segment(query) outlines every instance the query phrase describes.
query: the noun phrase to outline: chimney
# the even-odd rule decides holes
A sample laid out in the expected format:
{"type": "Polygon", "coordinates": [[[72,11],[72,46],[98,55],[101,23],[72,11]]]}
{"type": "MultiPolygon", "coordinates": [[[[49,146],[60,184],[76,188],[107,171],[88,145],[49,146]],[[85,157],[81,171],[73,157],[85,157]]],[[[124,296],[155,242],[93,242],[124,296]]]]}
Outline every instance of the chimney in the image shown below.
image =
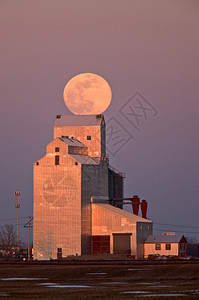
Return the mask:
{"type": "Polygon", "coordinates": [[[136,195],[134,195],[132,201],[131,199],[132,202],[133,214],[138,215],[139,210],[140,198],[136,195]]]}
{"type": "Polygon", "coordinates": [[[146,214],[147,216],[147,208],[148,204],[146,200],[142,200],[141,204],[142,218],[143,218],[147,219],[146,214]]]}

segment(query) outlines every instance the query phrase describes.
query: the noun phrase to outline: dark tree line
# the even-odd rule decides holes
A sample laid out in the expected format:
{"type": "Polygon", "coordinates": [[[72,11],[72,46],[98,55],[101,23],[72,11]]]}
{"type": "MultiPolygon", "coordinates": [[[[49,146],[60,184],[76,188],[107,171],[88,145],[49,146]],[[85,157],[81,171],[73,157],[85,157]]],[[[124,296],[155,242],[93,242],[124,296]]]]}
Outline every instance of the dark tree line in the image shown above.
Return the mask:
{"type": "Polygon", "coordinates": [[[187,240],[187,256],[198,257],[199,257],[199,242],[194,238],[186,238],[187,240]]]}
{"type": "Polygon", "coordinates": [[[4,253],[8,256],[11,252],[13,250],[17,247],[16,232],[13,225],[7,225],[7,224],[0,228],[0,249],[6,252],[4,253]]]}

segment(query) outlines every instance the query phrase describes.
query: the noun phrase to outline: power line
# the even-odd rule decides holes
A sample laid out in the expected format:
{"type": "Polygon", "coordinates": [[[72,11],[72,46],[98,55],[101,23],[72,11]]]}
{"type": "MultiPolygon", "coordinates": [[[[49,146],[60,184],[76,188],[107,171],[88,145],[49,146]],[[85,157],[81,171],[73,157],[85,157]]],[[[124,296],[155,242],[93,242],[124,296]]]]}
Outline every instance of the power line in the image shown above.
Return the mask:
{"type": "MultiPolygon", "coordinates": [[[[7,221],[16,220],[16,218],[11,218],[13,219],[4,219],[0,220],[0,222],[7,221]]],[[[28,219],[28,217],[19,217],[19,219],[28,219]]]]}
{"type": "MultiPolygon", "coordinates": [[[[4,225],[0,225],[0,227],[4,227],[6,225],[13,225],[15,227],[18,225],[16,224],[6,224],[4,225]]],[[[22,224],[17,224],[20,226],[24,226],[24,223],[20,223],[22,224]]]]}
{"type": "MultiPolygon", "coordinates": [[[[184,233],[190,233],[195,234],[199,234],[199,232],[193,232],[181,231],[175,230],[175,232],[184,233]]],[[[168,231],[168,229],[158,229],[154,228],[154,230],[159,231],[163,231],[161,232],[168,231]]]]}
{"type": "Polygon", "coordinates": [[[184,225],[180,225],[172,224],[158,223],[154,222],[152,223],[159,225],[172,226],[177,227],[192,228],[199,229],[199,227],[192,226],[186,225],[188,226],[184,225]]]}

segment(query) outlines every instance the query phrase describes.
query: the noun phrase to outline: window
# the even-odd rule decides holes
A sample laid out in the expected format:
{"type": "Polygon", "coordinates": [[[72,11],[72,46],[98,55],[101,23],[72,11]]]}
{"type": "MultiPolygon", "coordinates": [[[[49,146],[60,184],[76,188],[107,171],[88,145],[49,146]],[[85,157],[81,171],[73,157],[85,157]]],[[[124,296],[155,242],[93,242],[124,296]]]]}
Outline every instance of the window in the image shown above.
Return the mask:
{"type": "Polygon", "coordinates": [[[55,152],[59,152],[59,147],[55,147],[55,152]]]}
{"type": "Polygon", "coordinates": [[[57,252],[60,253],[62,253],[62,248],[57,248],[57,252]]]}
{"type": "Polygon", "coordinates": [[[75,162],[75,165],[78,165],[78,162],[75,162]]]}
{"type": "Polygon", "coordinates": [[[171,250],[171,244],[166,244],[165,247],[166,250],[171,250]]]}
{"type": "Polygon", "coordinates": [[[147,227],[148,231],[149,229],[149,224],[147,227]]]}
{"type": "Polygon", "coordinates": [[[55,158],[55,165],[59,165],[59,155],[56,155],[55,158]]]}
{"type": "Polygon", "coordinates": [[[140,227],[141,231],[143,227],[141,224],[140,227]]]}
{"type": "Polygon", "coordinates": [[[91,140],[91,136],[87,136],[87,140],[91,140]]]}
{"type": "Polygon", "coordinates": [[[39,165],[39,162],[36,162],[36,165],[39,165]]]}
{"type": "Polygon", "coordinates": [[[161,250],[161,245],[162,244],[159,243],[155,244],[155,250],[161,250]]]}

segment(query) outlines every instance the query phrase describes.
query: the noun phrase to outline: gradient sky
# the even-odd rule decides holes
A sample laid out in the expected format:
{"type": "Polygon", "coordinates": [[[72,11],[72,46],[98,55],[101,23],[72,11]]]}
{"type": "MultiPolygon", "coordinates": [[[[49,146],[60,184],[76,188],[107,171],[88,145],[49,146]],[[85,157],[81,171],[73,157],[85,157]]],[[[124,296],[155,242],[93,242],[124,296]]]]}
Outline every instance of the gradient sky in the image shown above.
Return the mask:
{"type": "MultiPolygon", "coordinates": [[[[110,164],[126,173],[125,186],[125,196],[140,195],[141,199],[148,199],[149,206],[148,217],[156,223],[179,224],[198,227],[197,229],[172,227],[155,224],[156,229],[172,231],[199,232],[199,220],[198,216],[199,204],[199,144],[198,139],[199,117],[199,0],[108,0],[86,0],[82,1],[50,0],[0,0],[0,90],[1,116],[0,120],[1,152],[1,179],[0,220],[15,218],[16,212],[14,206],[15,199],[14,191],[21,190],[20,205],[20,217],[32,216],[32,163],[45,154],[45,146],[53,139],[53,124],[56,114],[71,114],[64,103],[62,95],[65,84],[76,74],[88,72],[95,73],[105,78],[112,88],[113,96],[111,104],[104,115],[107,121],[114,117],[118,118],[125,128],[132,132],[132,128],[125,118],[121,116],[119,110],[136,91],[140,92],[158,112],[156,117],[148,117],[140,127],[140,132],[133,132],[134,139],[129,141],[114,157],[110,157],[110,164]]],[[[21,235],[27,240],[27,231],[21,226],[21,235]]],[[[0,224],[10,223],[13,221],[1,221],[0,224]]],[[[22,219],[19,224],[25,223],[27,219],[22,219]]],[[[191,234],[198,239],[199,234],[191,234]]]]}

